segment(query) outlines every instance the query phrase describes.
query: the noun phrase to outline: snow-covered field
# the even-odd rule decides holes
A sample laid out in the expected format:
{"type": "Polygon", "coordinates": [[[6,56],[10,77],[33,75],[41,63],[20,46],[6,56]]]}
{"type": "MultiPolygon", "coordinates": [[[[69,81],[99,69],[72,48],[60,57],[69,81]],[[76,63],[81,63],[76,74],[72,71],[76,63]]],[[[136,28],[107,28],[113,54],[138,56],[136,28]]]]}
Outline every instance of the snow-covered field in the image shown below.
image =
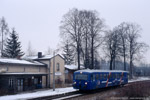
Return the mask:
{"type": "Polygon", "coordinates": [[[129,83],[139,81],[150,80],[150,77],[137,77],[139,78],[134,78],[128,81],[129,83]]]}
{"type": "MultiPolygon", "coordinates": [[[[26,93],[11,95],[2,96],[1,95],[0,100],[25,100],[31,98],[29,99],[39,97],[50,96],[55,95],[62,94],[70,92],[77,91],[71,87],[66,87],[68,88],[57,88],[54,92],[52,89],[39,91],[31,93],[26,93]]],[[[146,80],[150,80],[150,76],[149,78],[147,77],[141,77],[137,78],[134,79],[130,80],[129,79],[129,84],[131,82],[142,81],[146,80]]]]}

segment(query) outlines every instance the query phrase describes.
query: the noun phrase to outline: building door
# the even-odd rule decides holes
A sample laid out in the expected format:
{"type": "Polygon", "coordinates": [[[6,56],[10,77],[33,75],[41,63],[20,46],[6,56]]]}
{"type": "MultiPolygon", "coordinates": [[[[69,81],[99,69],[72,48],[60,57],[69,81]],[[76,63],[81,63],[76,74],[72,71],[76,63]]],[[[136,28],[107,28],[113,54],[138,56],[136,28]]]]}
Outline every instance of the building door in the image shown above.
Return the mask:
{"type": "Polygon", "coordinates": [[[17,79],[17,88],[18,92],[24,91],[23,90],[24,80],[22,79],[17,79]]]}

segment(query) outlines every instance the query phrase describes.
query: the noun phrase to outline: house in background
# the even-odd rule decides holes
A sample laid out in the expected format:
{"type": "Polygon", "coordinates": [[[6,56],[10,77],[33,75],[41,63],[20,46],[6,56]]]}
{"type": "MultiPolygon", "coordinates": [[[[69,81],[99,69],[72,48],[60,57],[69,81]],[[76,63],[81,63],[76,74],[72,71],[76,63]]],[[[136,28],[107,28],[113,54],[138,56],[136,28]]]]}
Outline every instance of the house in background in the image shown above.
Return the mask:
{"type": "Polygon", "coordinates": [[[1,57],[0,62],[0,92],[7,93],[21,92],[22,91],[31,90],[41,88],[43,88],[47,86],[47,76],[48,78],[47,70],[47,66],[46,64],[35,61],[31,62],[23,60],[11,59],[2,59],[1,57]]]}
{"type": "MultiPolygon", "coordinates": [[[[76,65],[65,65],[65,82],[68,83],[72,83],[73,81],[73,73],[78,70],[78,66],[76,65]]],[[[82,69],[86,69],[84,68],[86,67],[80,66],[81,71],[82,69]]]]}
{"type": "Polygon", "coordinates": [[[64,85],[65,81],[65,75],[64,70],[65,70],[64,66],[65,62],[63,57],[59,54],[54,55],[56,56],[50,55],[42,55],[42,54],[40,51],[37,56],[33,56],[25,58],[28,60],[36,61],[46,64],[47,66],[48,82],[48,87],[52,88],[53,86],[53,68],[55,65],[55,83],[56,85],[54,86],[58,87],[62,87],[64,85]]]}

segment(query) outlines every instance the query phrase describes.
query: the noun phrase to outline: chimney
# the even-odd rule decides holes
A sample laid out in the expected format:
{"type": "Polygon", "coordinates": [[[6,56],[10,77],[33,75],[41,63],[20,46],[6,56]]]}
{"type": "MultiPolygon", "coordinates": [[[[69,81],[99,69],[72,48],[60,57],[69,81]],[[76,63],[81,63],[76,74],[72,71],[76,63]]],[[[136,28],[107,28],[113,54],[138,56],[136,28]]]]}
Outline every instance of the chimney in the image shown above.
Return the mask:
{"type": "Polygon", "coordinates": [[[38,52],[38,58],[42,58],[42,52],[38,52]]]}

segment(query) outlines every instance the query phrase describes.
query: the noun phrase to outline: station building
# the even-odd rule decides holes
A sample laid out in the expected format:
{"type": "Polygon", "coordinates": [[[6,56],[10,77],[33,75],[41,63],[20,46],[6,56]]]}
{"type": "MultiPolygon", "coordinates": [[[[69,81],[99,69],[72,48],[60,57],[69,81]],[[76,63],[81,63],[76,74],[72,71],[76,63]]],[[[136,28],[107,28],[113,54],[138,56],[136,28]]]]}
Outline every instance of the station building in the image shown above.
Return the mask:
{"type": "Polygon", "coordinates": [[[52,88],[53,80],[53,66],[55,66],[55,81],[56,87],[62,87],[65,81],[64,66],[64,60],[62,56],[58,54],[59,55],[51,56],[49,55],[43,56],[40,54],[37,55],[39,56],[30,57],[29,59],[29,57],[25,60],[12,59],[0,58],[0,88],[1,92],[6,93],[14,93],[24,91],[37,89],[44,88],[52,88]]]}

